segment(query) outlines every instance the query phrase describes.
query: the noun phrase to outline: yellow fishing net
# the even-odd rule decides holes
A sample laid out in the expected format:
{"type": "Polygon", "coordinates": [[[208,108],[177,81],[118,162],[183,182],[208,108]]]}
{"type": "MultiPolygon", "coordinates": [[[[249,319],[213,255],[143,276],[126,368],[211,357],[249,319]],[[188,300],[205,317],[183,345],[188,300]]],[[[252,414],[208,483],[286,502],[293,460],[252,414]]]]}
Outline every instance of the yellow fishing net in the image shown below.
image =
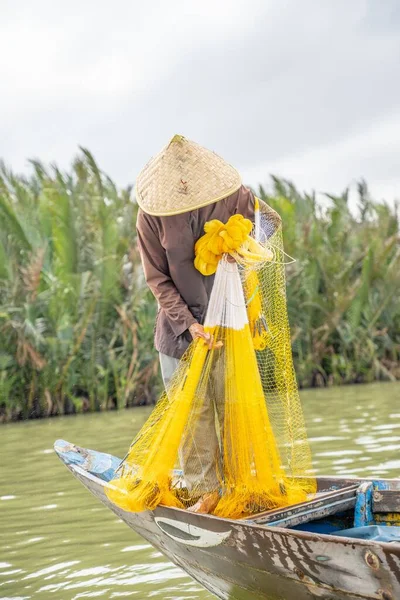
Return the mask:
{"type": "Polygon", "coordinates": [[[237,214],[225,224],[214,220],[205,225],[205,234],[197,243],[195,265],[204,275],[216,274],[204,327],[218,343],[210,349],[202,339],[195,340],[184,355],[174,376],[149,418],[133,442],[128,453],[106,493],[110,500],[125,510],[137,512],[154,508],[159,504],[187,508],[208,492],[218,492],[219,500],[213,513],[218,516],[235,518],[307,500],[315,492],[316,483],[311,470],[311,458],[292,360],[285,290],[285,261],[280,220],[276,213],[265,204],[256,200],[255,225],[237,214]],[[229,254],[234,258],[234,263],[227,260],[229,254]]]}

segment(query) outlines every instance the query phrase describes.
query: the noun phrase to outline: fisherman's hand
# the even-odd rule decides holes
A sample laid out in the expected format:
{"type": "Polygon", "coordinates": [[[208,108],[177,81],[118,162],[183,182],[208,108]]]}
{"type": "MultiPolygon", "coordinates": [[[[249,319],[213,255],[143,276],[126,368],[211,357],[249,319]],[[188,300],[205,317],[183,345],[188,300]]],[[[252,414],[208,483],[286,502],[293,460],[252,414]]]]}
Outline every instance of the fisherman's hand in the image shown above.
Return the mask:
{"type": "Polygon", "coordinates": [[[193,339],[202,338],[207,344],[209,349],[218,348],[222,347],[223,343],[221,341],[217,342],[214,342],[214,336],[208,332],[206,332],[204,328],[201,324],[196,322],[189,327],[189,331],[193,339]]]}

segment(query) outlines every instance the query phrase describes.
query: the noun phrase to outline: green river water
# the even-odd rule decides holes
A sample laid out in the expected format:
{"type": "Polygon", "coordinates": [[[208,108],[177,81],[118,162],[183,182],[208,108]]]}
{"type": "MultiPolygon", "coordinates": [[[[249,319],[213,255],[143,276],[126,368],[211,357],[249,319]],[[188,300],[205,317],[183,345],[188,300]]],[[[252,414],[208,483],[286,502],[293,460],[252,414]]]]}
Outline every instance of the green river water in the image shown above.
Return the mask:
{"type": "MultiPolygon", "coordinates": [[[[97,501],[71,475],[52,451],[53,440],[63,438],[79,445],[123,456],[135,433],[149,414],[151,408],[137,408],[128,411],[56,418],[0,426],[0,600],[73,600],[92,598],[114,599],[118,598],[192,600],[212,599],[210,595],[131,530],[97,501]]],[[[319,474],[400,477],[400,383],[384,383],[301,392],[314,458],[314,466],[319,474]]]]}

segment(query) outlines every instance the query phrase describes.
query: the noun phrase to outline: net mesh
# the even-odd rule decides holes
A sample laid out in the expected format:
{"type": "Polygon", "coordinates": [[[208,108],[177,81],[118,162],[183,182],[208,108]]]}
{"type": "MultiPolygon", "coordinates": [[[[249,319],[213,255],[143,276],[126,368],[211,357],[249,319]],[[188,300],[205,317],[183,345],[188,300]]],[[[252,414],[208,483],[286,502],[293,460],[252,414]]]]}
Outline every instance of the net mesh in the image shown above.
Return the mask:
{"type": "Polygon", "coordinates": [[[261,202],[256,208],[256,222],[252,237],[248,237],[248,221],[237,215],[224,226],[218,222],[206,225],[206,235],[196,245],[197,268],[216,273],[204,328],[223,346],[215,344],[210,350],[202,338],[195,340],[184,355],[174,375],[148,420],[133,442],[128,453],[106,493],[113,502],[125,510],[137,512],[154,508],[159,504],[184,508],[191,507],[202,495],[213,492],[219,495],[213,513],[218,516],[235,518],[307,500],[316,491],[316,482],[311,469],[311,457],[292,359],[285,289],[285,256],[279,217],[265,204],[261,202]],[[235,258],[235,263],[227,262],[226,251],[235,258]],[[216,262],[211,254],[220,256],[216,262]]]}

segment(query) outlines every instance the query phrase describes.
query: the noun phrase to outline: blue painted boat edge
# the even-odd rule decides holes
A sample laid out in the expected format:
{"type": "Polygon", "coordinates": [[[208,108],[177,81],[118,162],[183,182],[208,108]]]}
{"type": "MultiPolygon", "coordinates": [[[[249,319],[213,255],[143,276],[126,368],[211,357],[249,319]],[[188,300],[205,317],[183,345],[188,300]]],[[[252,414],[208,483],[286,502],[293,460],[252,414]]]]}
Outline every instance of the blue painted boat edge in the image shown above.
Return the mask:
{"type": "Polygon", "coordinates": [[[107,453],[98,452],[98,451],[80,447],[65,440],[59,439],[54,444],[54,450],[63,463],[67,466],[78,466],[88,473],[95,475],[104,482],[110,481],[114,476],[115,472],[121,461],[121,459],[107,453]]]}

